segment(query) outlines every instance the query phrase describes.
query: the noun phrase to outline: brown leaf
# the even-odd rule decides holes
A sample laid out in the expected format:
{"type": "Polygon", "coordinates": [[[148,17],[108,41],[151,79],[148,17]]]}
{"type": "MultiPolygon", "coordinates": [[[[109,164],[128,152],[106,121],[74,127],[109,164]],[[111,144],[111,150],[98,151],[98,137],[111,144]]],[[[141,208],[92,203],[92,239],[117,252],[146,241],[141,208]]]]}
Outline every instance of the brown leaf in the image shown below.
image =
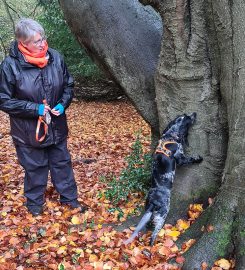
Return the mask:
{"type": "Polygon", "coordinates": [[[179,264],[183,264],[185,260],[186,259],[182,256],[178,256],[177,258],[176,256],[176,262],[179,264]]]}
{"type": "Polygon", "coordinates": [[[10,244],[14,246],[16,245],[21,241],[19,239],[15,237],[11,237],[9,241],[9,245],[10,244]]]}
{"type": "Polygon", "coordinates": [[[93,263],[91,262],[96,262],[100,259],[96,256],[98,255],[93,254],[90,254],[89,258],[89,262],[93,263]]]}
{"type": "Polygon", "coordinates": [[[165,246],[161,246],[163,247],[160,247],[158,251],[159,253],[159,254],[163,255],[167,257],[171,254],[171,250],[167,247],[165,246]]]}
{"type": "Polygon", "coordinates": [[[208,225],[207,228],[207,232],[212,232],[214,230],[214,226],[210,225],[208,225]]]}
{"type": "Polygon", "coordinates": [[[205,262],[202,262],[201,267],[203,268],[200,270],[207,270],[208,266],[209,265],[205,262]]]}
{"type": "Polygon", "coordinates": [[[215,265],[220,267],[225,270],[226,270],[230,269],[231,265],[231,263],[227,260],[222,258],[222,259],[216,261],[215,264],[215,265]]]}

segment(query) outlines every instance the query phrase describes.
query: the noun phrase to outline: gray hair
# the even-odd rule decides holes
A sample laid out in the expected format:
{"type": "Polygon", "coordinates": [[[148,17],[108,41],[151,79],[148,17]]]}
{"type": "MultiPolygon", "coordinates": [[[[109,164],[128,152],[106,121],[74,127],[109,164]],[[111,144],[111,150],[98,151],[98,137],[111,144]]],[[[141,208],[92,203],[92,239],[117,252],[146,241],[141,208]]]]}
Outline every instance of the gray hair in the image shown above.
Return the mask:
{"type": "Polygon", "coordinates": [[[15,36],[17,40],[19,40],[24,41],[22,42],[28,41],[35,37],[35,36],[38,32],[43,38],[45,35],[45,33],[43,27],[36,21],[32,19],[28,18],[21,18],[16,25],[15,30],[15,36]]]}

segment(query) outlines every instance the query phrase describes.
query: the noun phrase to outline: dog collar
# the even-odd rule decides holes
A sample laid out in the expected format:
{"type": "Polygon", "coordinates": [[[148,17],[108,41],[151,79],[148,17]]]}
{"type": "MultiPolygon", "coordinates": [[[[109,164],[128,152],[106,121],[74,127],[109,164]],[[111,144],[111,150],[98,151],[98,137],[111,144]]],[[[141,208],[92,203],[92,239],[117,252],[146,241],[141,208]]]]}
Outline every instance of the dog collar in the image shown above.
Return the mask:
{"type": "Polygon", "coordinates": [[[155,153],[158,154],[156,153],[161,153],[168,157],[170,157],[170,156],[172,152],[172,151],[167,148],[166,145],[169,144],[176,144],[176,142],[172,141],[167,141],[159,140],[159,143],[156,149],[155,153]]]}

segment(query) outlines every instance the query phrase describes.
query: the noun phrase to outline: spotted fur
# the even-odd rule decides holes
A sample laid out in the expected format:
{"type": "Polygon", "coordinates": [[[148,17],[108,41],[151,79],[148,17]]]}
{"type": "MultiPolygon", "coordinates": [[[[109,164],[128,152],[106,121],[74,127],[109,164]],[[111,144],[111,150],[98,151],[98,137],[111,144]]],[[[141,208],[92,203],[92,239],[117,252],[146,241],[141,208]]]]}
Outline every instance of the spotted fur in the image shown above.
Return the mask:
{"type": "Polygon", "coordinates": [[[161,142],[174,142],[176,143],[166,144],[167,148],[172,152],[170,156],[157,152],[153,155],[152,174],[152,181],[150,190],[149,190],[145,205],[145,213],[130,238],[123,243],[127,244],[131,243],[138,234],[146,225],[152,219],[154,226],[154,230],[150,240],[150,244],[153,245],[158,234],[164,224],[166,218],[169,211],[171,190],[175,175],[176,165],[184,165],[188,164],[199,163],[202,161],[202,157],[198,156],[194,157],[189,157],[185,156],[183,149],[188,142],[187,138],[189,129],[196,119],[196,113],[192,113],[191,115],[184,114],[176,117],[175,119],[168,124],[161,137],[161,142]]]}

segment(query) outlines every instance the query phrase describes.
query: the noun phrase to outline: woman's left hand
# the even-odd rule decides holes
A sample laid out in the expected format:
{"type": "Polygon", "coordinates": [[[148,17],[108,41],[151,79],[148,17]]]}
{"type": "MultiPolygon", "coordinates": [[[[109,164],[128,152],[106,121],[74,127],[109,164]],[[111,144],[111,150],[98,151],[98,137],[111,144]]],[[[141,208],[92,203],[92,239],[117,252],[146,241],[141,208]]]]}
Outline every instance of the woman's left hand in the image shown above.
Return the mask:
{"type": "Polygon", "coordinates": [[[58,116],[64,113],[64,109],[63,105],[59,103],[59,104],[56,105],[51,111],[51,112],[53,115],[58,116]]]}

